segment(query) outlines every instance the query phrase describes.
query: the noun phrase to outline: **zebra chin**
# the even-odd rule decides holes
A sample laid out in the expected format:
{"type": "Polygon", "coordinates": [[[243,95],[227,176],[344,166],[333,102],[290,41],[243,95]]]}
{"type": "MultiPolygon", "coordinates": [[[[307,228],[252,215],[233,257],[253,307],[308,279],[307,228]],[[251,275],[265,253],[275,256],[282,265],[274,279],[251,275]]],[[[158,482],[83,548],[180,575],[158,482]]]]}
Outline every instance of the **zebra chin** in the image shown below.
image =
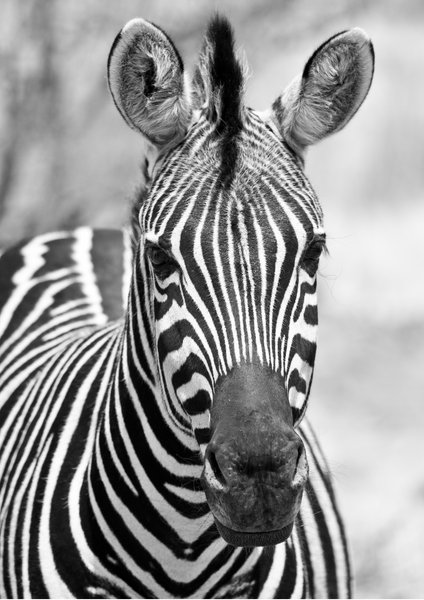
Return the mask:
{"type": "Polygon", "coordinates": [[[301,503],[303,492],[308,476],[308,467],[304,445],[294,429],[292,415],[282,376],[260,365],[244,365],[237,367],[217,383],[211,415],[212,437],[206,449],[201,482],[218,531],[226,542],[235,546],[267,546],[282,543],[290,536],[301,503]]]}
{"type": "Polygon", "coordinates": [[[294,521],[286,526],[274,531],[256,532],[242,532],[236,531],[225,526],[216,519],[215,520],[215,524],[222,538],[229,544],[240,547],[273,546],[285,542],[290,536],[293,529],[294,521]]]}

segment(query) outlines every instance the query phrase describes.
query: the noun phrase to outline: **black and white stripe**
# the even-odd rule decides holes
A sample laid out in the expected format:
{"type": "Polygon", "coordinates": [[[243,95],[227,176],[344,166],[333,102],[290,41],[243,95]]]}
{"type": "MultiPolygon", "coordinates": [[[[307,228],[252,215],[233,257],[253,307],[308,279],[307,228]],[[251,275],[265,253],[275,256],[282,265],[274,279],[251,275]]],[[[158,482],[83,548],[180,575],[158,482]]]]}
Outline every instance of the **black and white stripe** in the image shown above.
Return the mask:
{"type": "MultiPolygon", "coordinates": [[[[322,540],[344,539],[322,456],[313,456],[319,450],[311,433],[301,430],[310,450],[310,461],[317,472],[311,478],[311,490],[305,497],[292,541],[272,549],[233,549],[218,537],[198,482],[202,466],[196,443],[185,426],[163,404],[153,364],[139,349],[148,345],[148,339],[139,339],[133,312],[141,319],[147,307],[138,305],[142,298],[130,295],[126,325],[119,321],[99,326],[106,317],[97,286],[85,297],[94,273],[86,269],[88,258],[91,266],[104,241],[85,228],[70,234],[37,238],[17,250],[6,252],[2,259],[17,266],[11,280],[16,282],[9,307],[19,294],[19,306],[30,298],[41,309],[28,320],[25,333],[13,336],[14,313],[2,305],[2,340],[6,349],[2,371],[1,416],[1,535],[2,559],[1,592],[3,597],[89,597],[190,596],[227,595],[237,588],[242,596],[253,591],[262,597],[272,597],[271,590],[279,588],[287,556],[296,568],[291,584],[296,591],[312,585],[326,596],[329,583],[306,579],[301,569],[303,540],[305,557],[312,549],[311,572],[317,578],[314,561],[325,566],[324,574],[332,572],[325,563],[327,552],[322,540]],[[69,253],[68,264],[54,268],[54,257],[66,248],[69,253]],[[69,334],[53,337],[50,333],[69,324],[69,334]],[[60,312],[63,290],[68,293],[65,310],[60,312]],[[233,583],[226,582],[227,575],[233,575],[233,583]],[[57,323],[54,315],[64,315],[57,323]],[[29,345],[38,349],[31,354],[29,345]]],[[[341,577],[338,585],[346,585],[347,578],[341,577]]],[[[334,575],[347,568],[343,562],[334,575]]],[[[119,249],[124,260],[123,240],[119,249]]],[[[342,596],[346,590],[340,589],[336,595],[342,596]]]]}

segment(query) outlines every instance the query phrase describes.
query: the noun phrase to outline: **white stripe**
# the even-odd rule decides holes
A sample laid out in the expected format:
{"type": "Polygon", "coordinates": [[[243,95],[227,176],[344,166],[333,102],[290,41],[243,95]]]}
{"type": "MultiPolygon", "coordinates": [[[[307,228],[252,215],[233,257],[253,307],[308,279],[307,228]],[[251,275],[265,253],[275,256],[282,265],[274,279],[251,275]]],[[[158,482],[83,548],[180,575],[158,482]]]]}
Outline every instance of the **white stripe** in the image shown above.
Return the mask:
{"type": "Polygon", "coordinates": [[[267,599],[274,598],[277,589],[281,581],[285,566],[286,558],[286,542],[275,546],[273,561],[266,580],[258,598],[261,599],[267,599]]]}
{"type": "Polygon", "coordinates": [[[93,229],[86,227],[80,227],[74,231],[75,241],[72,246],[71,255],[76,264],[76,267],[81,278],[81,286],[83,294],[87,299],[99,325],[106,324],[108,317],[103,311],[102,298],[97,283],[91,254],[93,235],[93,229]]]}

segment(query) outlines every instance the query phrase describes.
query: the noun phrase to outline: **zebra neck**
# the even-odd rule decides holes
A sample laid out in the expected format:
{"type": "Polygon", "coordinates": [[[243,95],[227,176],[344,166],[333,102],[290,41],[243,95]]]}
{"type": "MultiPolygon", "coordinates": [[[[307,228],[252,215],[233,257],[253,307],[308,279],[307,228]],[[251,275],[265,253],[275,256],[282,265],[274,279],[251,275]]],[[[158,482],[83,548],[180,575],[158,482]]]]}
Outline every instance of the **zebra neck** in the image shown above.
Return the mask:
{"type": "Polygon", "coordinates": [[[228,547],[218,534],[200,484],[201,460],[193,440],[168,414],[157,376],[153,368],[153,356],[149,356],[149,330],[142,324],[145,317],[145,304],[131,289],[125,324],[121,333],[120,346],[108,387],[108,392],[99,422],[87,473],[88,482],[87,509],[96,541],[92,543],[98,564],[107,565],[119,581],[128,586],[127,592],[149,596],[166,597],[170,595],[203,597],[219,584],[232,581],[234,576],[240,577],[256,563],[257,554],[228,547]]]}

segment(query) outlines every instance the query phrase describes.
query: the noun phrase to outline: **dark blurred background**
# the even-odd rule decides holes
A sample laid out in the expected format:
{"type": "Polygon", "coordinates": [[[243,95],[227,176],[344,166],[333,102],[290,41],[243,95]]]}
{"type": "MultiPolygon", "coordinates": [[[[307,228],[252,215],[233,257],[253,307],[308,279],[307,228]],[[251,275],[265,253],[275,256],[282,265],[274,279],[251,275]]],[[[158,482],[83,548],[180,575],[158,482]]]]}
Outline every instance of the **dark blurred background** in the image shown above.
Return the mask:
{"type": "Polygon", "coordinates": [[[4,247],[24,237],[53,229],[89,224],[96,226],[121,226],[127,219],[127,200],[139,176],[140,138],[126,127],[109,98],[105,76],[106,59],[114,37],[126,21],[138,15],[158,23],[174,40],[192,69],[208,17],[215,7],[231,17],[240,46],[244,49],[251,67],[247,102],[256,109],[266,109],[290,80],[301,70],[310,53],[328,37],[346,28],[362,26],[372,38],[376,53],[376,69],[373,86],[365,103],[347,129],[309,151],[306,170],[325,210],[330,256],[322,260],[320,284],[320,339],[310,413],[326,452],[348,526],[354,556],[357,597],[424,597],[424,279],[424,76],[424,3],[419,0],[194,0],[124,0],[115,3],[98,0],[0,0],[0,247],[4,247]]]}

